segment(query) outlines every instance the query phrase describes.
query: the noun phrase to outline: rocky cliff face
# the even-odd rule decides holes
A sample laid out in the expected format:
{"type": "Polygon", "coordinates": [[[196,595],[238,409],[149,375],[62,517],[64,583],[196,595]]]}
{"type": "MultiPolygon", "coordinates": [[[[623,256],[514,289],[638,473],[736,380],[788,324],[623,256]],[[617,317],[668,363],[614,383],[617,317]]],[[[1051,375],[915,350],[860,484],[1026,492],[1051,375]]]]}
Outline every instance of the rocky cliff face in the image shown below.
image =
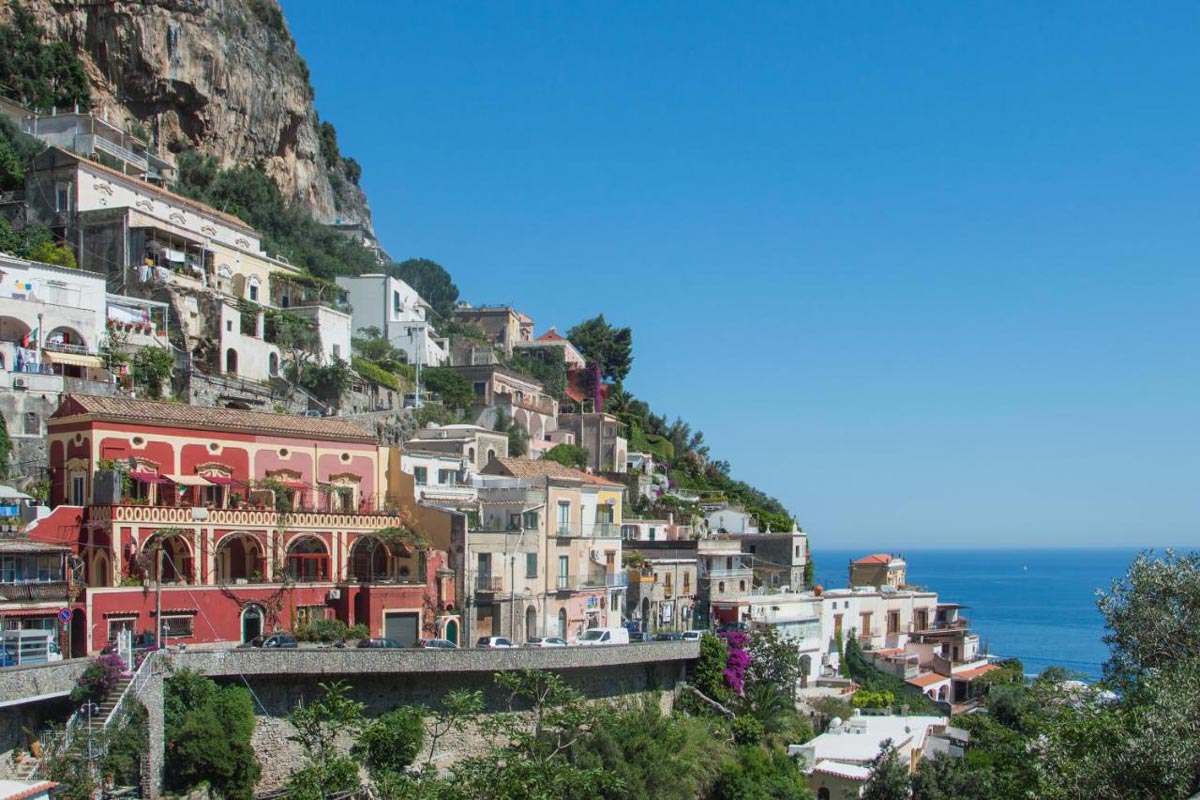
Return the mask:
{"type": "MultiPolygon", "coordinates": [[[[122,127],[137,123],[164,156],[190,148],[215,156],[224,167],[261,163],[291,201],[306,206],[319,221],[371,222],[365,197],[355,182],[357,166],[340,159],[326,129],[323,152],[320,122],[314,109],[307,65],[297,52],[276,0],[24,0],[50,38],[70,42],[85,64],[92,85],[94,110],[122,127]]],[[[0,18],[10,9],[0,8],[0,18]]]]}

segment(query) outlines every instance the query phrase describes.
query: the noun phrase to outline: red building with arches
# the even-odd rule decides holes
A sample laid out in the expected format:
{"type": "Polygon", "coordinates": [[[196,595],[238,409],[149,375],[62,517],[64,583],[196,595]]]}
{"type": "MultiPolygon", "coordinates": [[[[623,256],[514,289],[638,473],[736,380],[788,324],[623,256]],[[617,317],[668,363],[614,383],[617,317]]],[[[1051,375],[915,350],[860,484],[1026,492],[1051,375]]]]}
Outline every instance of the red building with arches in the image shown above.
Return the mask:
{"type": "Polygon", "coordinates": [[[451,537],[464,523],[458,515],[415,506],[396,454],[378,446],[374,437],[347,421],[96,396],[68,395],[46,424],[55,526],[38,526],[34,534],[71,547],[82,561],[85,586],[73,610],[71,650],[78,654],[97,652],[120,630],[153,631],[159,605],[167,644],[247,641],[259,634],[302,628],[319,619],[337,619],[407,644],[417,637],[457,632],[452,573],[446,566],[451,537]]]}

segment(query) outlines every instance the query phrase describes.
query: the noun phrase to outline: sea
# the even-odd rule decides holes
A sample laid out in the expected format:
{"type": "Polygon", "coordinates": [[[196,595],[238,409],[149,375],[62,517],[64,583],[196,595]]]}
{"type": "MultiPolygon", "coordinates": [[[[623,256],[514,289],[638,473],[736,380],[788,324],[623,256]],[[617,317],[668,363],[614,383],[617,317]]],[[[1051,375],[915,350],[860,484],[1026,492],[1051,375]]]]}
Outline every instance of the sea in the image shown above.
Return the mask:
{"type": "MultiPolygon", "coordinates": [[[[1096,591],[1123,576],[1140,549],[915,549],[899,552],[908,563],[907,582],[939,592],[939,602],[956,602],[970,607],[963,612],[991,656],[1020,658],[1027,674],[1034,675],[1051,665],[1069,669],[1085,680],[1099,679],[1108,650],[1102,639],[1105,633],[1104,621],[1096,606],[1096,591]]],[[[831,588],[847,586],[849,561],[880,550],[863,549],[846,550],[813,548],[816,583],[831,588]]]]}

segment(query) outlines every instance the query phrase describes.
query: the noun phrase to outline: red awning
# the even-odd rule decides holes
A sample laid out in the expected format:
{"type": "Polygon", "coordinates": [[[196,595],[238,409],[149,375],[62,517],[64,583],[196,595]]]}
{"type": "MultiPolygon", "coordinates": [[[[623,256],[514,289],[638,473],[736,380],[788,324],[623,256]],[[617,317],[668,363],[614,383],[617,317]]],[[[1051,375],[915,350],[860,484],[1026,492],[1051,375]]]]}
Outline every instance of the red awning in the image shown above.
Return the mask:
{"type": "Polygon", "coordinates": [[[204,475],[205,480],[215,485],[222,486],[229,486],[240,485],[241,482],[229,476],[217,475],[204,475]]]}
{"type": "Polygon", "coordinates": [[[156,473],[148,472],[131,471],[129,474],[131,478],[142,483],[151,484],[169,484],[173,482],[168,477],[160,475],[156,473]]]}
{"type": "Polygon", "coordinates": [[[309,485],[299,481],[284,480],[282,481],[276,481],[281,485],[288,488],[299,489],[306,489],[311,488],[309,485]]]}

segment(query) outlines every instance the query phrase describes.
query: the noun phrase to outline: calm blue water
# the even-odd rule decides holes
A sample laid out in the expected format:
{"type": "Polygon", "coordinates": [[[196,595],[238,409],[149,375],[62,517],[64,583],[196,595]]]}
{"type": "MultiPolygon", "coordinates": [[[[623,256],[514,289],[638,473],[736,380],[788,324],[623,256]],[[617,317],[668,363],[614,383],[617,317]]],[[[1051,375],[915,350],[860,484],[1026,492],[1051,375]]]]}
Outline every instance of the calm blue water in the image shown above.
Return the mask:
{"type": "MultiPolygon", "coordinates": [[[[964,612],[992,655],[1020,658],[1031,675],[1051,665],[1065,667],[1098,679],[1108,650],[1102,641],[1104,622],[1095,605],[1095,589],[1108,587],[1112,580],[1123,575],[1139,549],[940,550],[922,549],[902,552],[908,563],[908,582],[937,591],[941,602],[957,602],[972,607],[964,612]]],[[[851,551],[813,548],[817,582],[831,588],[846,586],[849,560],[877,551],[859,549],[851,551]]]]}

